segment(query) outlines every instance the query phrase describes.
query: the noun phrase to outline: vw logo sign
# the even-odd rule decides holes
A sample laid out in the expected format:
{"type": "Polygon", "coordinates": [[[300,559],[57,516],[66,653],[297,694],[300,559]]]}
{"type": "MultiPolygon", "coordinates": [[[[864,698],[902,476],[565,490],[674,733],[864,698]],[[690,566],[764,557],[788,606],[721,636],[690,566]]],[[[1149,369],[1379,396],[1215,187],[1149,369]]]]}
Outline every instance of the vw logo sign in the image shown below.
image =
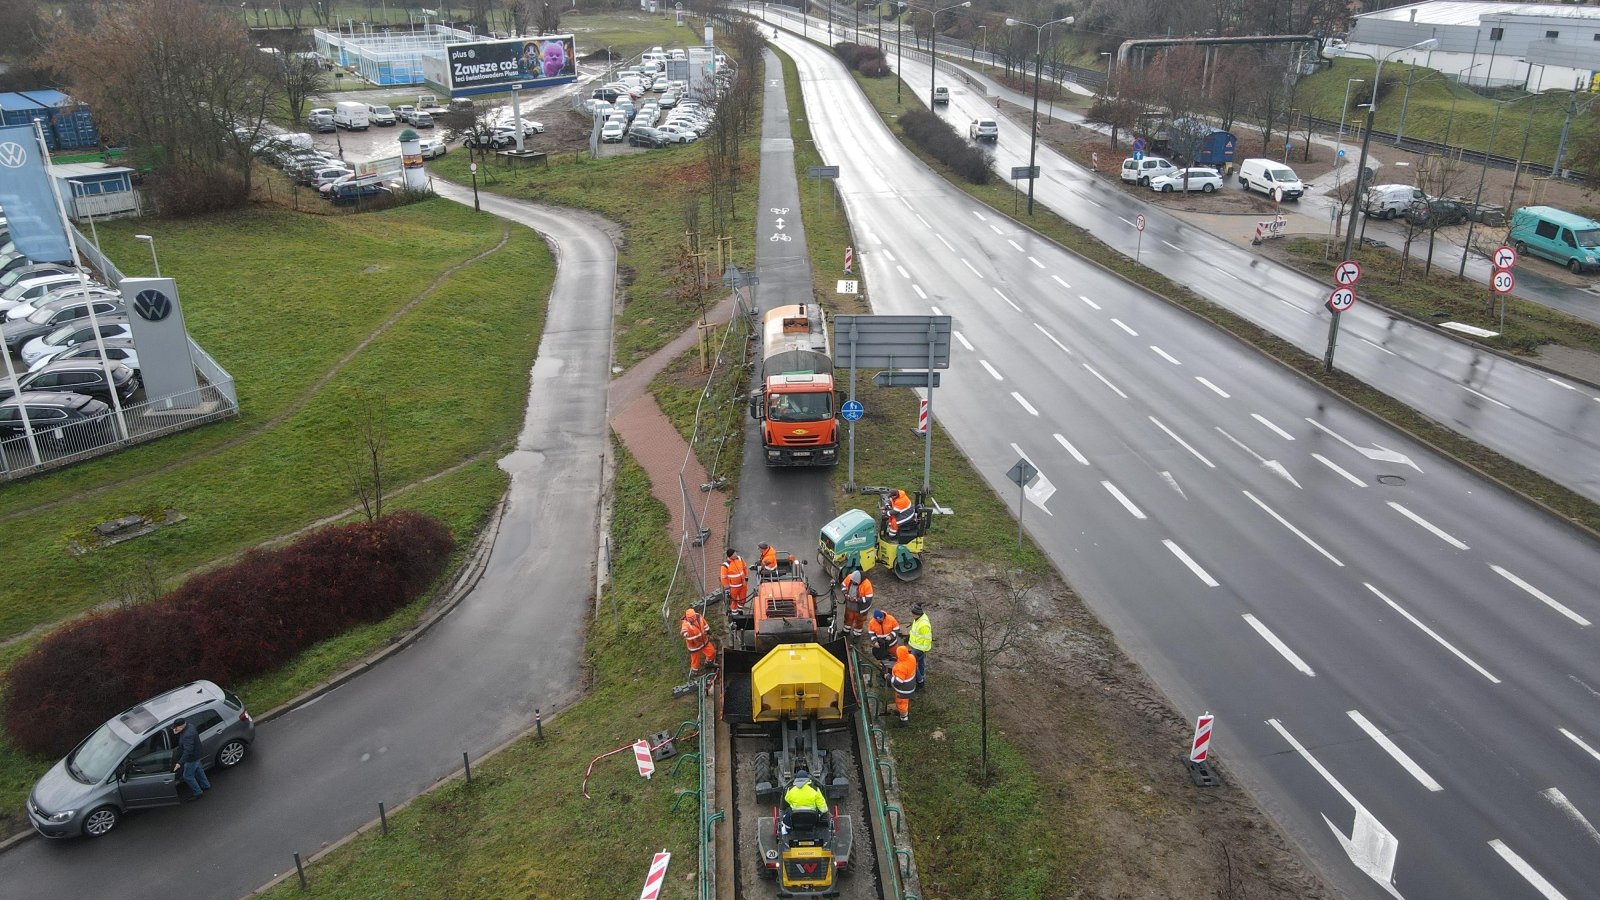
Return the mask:
{"type": "Polygon", "coordinates": [[[26,150],[21,144],[9,141],[0,144],[0,164],[7,168],[16,169],[24,165],[28,158],[26,150]]]}
{"type": "Polygon", "coordinates": [[[172,302],[164,293],[158,290],[151,289],[139,292],[134,299],[134,309],[140,317],[152,322],[158,322],[166,318],[172,312],[172,302]]]}

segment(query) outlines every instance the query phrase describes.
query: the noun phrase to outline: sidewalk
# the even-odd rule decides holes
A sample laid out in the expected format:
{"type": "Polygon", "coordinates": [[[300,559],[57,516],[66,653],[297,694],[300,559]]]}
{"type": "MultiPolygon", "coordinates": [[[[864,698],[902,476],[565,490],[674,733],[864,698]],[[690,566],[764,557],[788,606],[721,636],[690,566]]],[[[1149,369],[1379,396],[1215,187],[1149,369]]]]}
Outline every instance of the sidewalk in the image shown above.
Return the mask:
{"type": "MultiPolygon", "coordinates": [[[[703,510],[700,525],[709,530],[701,556],[704,589],[712,590],[711,567],[720,563],[726,543],[728,516],[727,494],[714,489],[702,500],[700,486],[710,480],[705,469],[671,421],[666,417],[648,390],[650,382],[674,360],[693,347],[698,337],[698,325],[692,325],[679,336],[611,382],[608,391],[608,420],[612,430],[650,477],[652,495],[667,508],[671,517],[669,536],[675,540],[693,536],[693,526],[684,513],[684,494],[679,485],[680,469],[690,503],[703,510]]],[[[729,320],[734,307],[731,295],[707,313],[707,321],[721,325],[729,320]]]]}

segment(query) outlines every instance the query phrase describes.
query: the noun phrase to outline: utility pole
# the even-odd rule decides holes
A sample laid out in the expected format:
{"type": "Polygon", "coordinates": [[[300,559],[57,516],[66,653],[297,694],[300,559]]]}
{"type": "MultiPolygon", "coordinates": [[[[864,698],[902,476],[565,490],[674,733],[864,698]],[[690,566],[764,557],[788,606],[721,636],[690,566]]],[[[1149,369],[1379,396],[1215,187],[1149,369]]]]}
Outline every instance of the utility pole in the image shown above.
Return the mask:
{"type": "Polygon", "coordinates": [[[1401,111],[1395,139],[1394,146],[1400,146],[1403,136],[1403,132],[1413,78],[1416,66],[1409,66],[1405,91],[1403,98],[1401,111]]]}
{"type": "MultiPolygon", "coordinates": [[[[1488,155],[1492,153],[1500,115],[1508,101],[1503,101],[1496,104],[1496,113],[1492,123],[1488,144],[1484,152],[1484,160],[1480,175],[1480,180],[1474,202],[1474,212],[1478,211],[1486,175],[1488,155]]],[[[1476,220],[1469,215],[1469,229],[1464,246],[1460,266],[1458,270],[1458,277],[1464,277],[1464,271],[1466,263],[1471,251],[1471,242],[1476,220]]]]}
{"type": "Polygon", "coordinates": [[[1561,167],[1564,156],[1571,123],[1576,111],[1577,89],[1576,82],[1571,92],[1567,111],[1560,136],[1552,170],[1552,177],[1561,178],[1561,167]]]}

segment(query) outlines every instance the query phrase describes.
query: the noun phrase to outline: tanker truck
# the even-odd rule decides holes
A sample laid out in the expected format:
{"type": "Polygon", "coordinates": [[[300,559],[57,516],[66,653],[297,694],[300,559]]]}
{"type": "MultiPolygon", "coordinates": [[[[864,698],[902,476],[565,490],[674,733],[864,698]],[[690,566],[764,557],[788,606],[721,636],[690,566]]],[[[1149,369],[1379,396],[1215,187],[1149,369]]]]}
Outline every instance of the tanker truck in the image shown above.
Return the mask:
{"type": "Polygon", "coordinates": [[[839,433],[833,365],[825,317],[817,304],[779,306],[768,312],[761,323],[761,344],[757,375],[758,388],[750,394],[750,415],[761,422],[763,450],[768,467],[834,465],[838,459],[839,433]]]}

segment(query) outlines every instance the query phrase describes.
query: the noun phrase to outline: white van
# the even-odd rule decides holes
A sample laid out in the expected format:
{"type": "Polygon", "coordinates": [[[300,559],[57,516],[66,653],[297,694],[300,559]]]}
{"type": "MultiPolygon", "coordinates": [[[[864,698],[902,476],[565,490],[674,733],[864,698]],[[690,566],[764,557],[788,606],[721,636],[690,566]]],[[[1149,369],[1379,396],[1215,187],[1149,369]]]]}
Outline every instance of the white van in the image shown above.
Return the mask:
{"type": "Polygon", "coordinates": [[[1367,216],[1392,219],[1405,214],[1415,201],[1425,203],[1426,197],[1423,191],[1413,186],[1400,184],[1385,184],[1369,187],[1363,200],[1363,211],[1367,216]]]}
{"type": "Polygon", "coordinates": [[[942,86],[937,86],[933,89],[932,100],[934,105],[950,103],[950,96],[949,87],[942,86]]]}
{"type": "Polygon", "coordinates": [[[1298,200],[1305,192],[1304,185],[1292,169],[1282,163],[1264,158],[1251,158],[1243,161],[1240,165],[1238,176],[1241,187],[1247,190],[1256,190],[1273,197],[1276,189],[1282,188],[1284,200],[1298,200]]]}
{"type": "Polygon", "coordinates": [[[334,122],[337,127],[344,128],[348,130],[367,130],[369,126],[368,108],[366,104],[352,101],[343,101],[336,104],[334,115],[334,122]]]}
{"type": "Polygon", "coordinates": [[[1121,181],[1125,183],[1136,183],[1142,186],[1148,186],[1152,178],[1169,175],[1178,171],[1178,167],[1163,157],[1146,156],[1141,159],[1128,158],[1123,161],[1119,175],[1121,181]]]}
{"type": "Polygon", "coordinates": [[[368,118],[371,124],[387,127],[397,125],[397,117],[389,106],[380,104],[369,104],[367,108],[368,118]]]}

